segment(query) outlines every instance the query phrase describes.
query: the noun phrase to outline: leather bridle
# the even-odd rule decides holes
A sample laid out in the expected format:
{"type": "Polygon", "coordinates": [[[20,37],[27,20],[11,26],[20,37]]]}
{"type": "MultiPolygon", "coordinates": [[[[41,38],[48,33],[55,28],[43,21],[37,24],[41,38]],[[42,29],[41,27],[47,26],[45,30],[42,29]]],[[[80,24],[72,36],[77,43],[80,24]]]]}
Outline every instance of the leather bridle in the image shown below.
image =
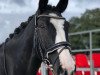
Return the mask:
{"type": "MultiPolygon", "coordinates": [[[[49,66],[53,72],[53,68],[52,67],[55,66],[55,64],[59,56],[59,55],[64,49],[68,49],[71,52],[71,49],[70,46],[71,44],[69,42],[66,41],[66,42],[59,42],[59,43],[57,43],[51,46],[51,47],[46,49],[48,51],[45,55],[44,57],[42,52],[42,49],[40,49],[38,50],[36,49],[37,54],[40,58],[42,58],[42,60],[46,65],[51,65],[49,66]],[[60,49],[60,51],[54,62],[54,63],[51,64],[49,60],[49,55],[55,52],[55,51],[57,51],[58,49],[60,49]],[[61,47],[63,47],[61,48],[61,47]],[[39,55],[39,54],[41,54],[39,55]]],[[[41,18],[41,17],[54,18],[54,19],[64,19],[65,20],[65,18],[61,17],[50,16],[50,15],[39,15],[39,16],[37,16],[35,15],[35,39],[38,36],[40,38],[40,41],[39,42],[43,42],[41,41],[41,36],[39,35],[39,31],[38,31],[39,29],[44,29],[42,27],[40,27],[37,25],[37,19],[41,18]]],[[[45,27],[44,27],[45,28],[45,27]]],[[[43,45],[42,45],[43,46],[43,45]]],[[[54,73],[54,72],[53,73],[54,73]]]]}

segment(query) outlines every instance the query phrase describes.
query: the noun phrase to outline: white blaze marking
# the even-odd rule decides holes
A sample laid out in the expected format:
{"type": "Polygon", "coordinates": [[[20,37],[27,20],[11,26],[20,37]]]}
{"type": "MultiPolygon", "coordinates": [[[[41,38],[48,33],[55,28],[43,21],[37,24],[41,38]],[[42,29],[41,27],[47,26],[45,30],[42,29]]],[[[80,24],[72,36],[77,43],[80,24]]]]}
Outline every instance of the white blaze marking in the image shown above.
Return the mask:
{"type": "MultiPolygon", "coordinates": [[[[75,69],[75,63],[68,49],[66,49],[62,51],[59,56],[60,62],[60,63],[62,66],[62,68],[68,70],[69,72],[75,69]]],[[[63,42],[66,41],[65,35],[64,26],[63,27],[64,23],[64,20],[62,19],[57,19],[51,18],[50,21],[54,26],[56,30],[56,38],[55,43],[63,42]]],[[[48,14],[52,16],[58,16],[56,14],[52,13],[48,14]]],[[[59,49],[58,52],[59,53],[61,49],[59,49]]],[[[68,74],[70,75],[70,73],[68,74]]]]}

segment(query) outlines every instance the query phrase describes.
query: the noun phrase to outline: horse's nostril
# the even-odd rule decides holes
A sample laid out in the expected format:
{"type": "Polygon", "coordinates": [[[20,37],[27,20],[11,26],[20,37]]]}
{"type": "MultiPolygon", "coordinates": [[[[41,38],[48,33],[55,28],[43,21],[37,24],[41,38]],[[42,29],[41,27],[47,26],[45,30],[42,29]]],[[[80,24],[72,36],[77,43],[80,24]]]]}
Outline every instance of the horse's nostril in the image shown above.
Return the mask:
{"type": "Polygon", "coordinates": [[[65,70],[64,75],[68,75],[67,70],[66,72],[65,70]]]}
{"type": "Polygon", "coordinates": [[[63,72],[63,70],[61,66],[59,66],[58,71],[59,74],[63,72]]]}
{"type": "Polygon", "coordinates": [[[67,75],[67,71],[62,69],[61,65],[60,67],[59,65],[58,72],[57,71],[58,75],[67,75]]]}

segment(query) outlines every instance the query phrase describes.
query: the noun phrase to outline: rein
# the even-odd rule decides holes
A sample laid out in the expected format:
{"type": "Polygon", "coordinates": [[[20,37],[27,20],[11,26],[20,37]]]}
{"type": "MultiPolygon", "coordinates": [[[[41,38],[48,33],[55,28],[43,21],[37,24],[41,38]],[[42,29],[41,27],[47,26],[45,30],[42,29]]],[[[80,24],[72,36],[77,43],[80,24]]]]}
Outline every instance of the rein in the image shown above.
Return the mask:
{"type": "MultiPolygon", "coordinates": [[[[41,50],[37,50],[36,48],[37,56],[38,54],[39,58],[42,58],[42,60],[47,66],[48,64],[48,66],[52,71],[54,75],[55,75],[54,72],[53,68],[51,67],[55,66],[55,64],[61,52],[65,49],[67,49],[71,52],[70,44],[71,45],[70,43],[66,41],[67,42],[61,42],[57,43],[50,47],[51,48],[45,49],[48,51],[45,55],[44,57],[42,51],[42,50],[43,49],[39,48],[41,50]],[[50,63],[49,59],[49,55],[53,53],[58,50],[59,49],[60,49],[60,53],[59,51],[58,55],[55,60],[53,64],[50,63]],[[40,56],[39,54],[40,52],[40,56]],[[62,48],[61,49],[61,47],[62,47],[62,48]]],[[[43,29],[43,27],[39,27],[37,24],[37,19],[39,19],[41,17],[45,17],[57,19],[64,19],[64,20],[66,19],[62,17],[58,17],[47,15],[42,15],[36,16],[35,14],[35,38],[39,37],[40,38],[42,38],[38,35],[39,31],[38,31],[40,28],[43,29]]],[[[42,42],[41,39],[39,39],[39,42],[42,42]]],[[[35,39],[35,40],[36,40],[37,39],[35,39]]],[[[37,44],[37,41],[36,42],[37,44]]],[[[42,46],[43,46],[43,45],[42,44],[42,46]]]]}

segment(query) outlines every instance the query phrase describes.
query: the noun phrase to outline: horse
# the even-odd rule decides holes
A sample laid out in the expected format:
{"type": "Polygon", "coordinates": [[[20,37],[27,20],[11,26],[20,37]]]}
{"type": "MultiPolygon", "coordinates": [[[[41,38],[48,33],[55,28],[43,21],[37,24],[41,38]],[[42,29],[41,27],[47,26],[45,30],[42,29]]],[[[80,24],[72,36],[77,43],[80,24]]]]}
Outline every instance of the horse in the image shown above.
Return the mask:
{"type": "Polygon", "coordinates": [[[15,29],[14,33],[10,34],[9,37],[10,38],[7,38],[5,42],[0,45],[0,75],[36,75],[37,72],[41,64],[41,62],[43,62],[48,65],[53,69],[53,74],[56,75],[63,75],[63,72],[66,71],[68,72],[68,75],[75,69],[75,63],[72,57],[70,52],[71,52],[70,44],[68,40],[68,32],[69,24],[63,16],[62,18],[61,12],[62,14],[65,10],[68,4],[68,0],[60,0],[57,5],[57,6],[48,5],[48,0],[40,0],[38,9],[35,14],[30,17],[29,17],[28,21],[24,22],[23,21],[19,27],[15,29]]]}

